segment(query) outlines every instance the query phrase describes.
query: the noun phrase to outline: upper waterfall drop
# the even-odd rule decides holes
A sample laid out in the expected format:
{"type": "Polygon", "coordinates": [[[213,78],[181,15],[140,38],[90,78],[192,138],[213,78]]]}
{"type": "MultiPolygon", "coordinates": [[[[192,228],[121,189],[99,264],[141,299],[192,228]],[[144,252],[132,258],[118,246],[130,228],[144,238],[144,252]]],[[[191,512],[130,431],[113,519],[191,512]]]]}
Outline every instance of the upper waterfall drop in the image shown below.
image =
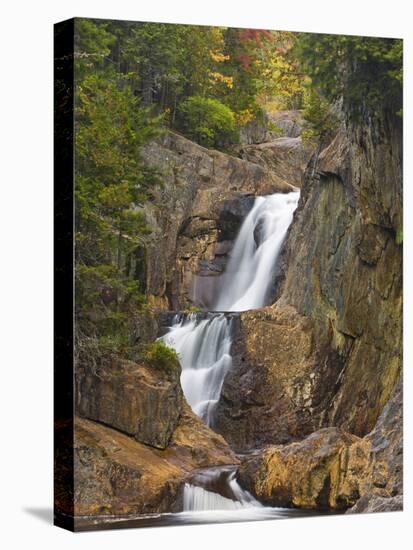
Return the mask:
{"type": "Polygon", "coordinates": [[[243,311],[265,306],[278,256],[297,207],[299,198],[299,190],[286,194],[278,193],[263,197],[257,197],[252,209],[244,221],[236,240],[226,271],[222,277],[222,284],[214,307],[215,311],[243,311]]]}

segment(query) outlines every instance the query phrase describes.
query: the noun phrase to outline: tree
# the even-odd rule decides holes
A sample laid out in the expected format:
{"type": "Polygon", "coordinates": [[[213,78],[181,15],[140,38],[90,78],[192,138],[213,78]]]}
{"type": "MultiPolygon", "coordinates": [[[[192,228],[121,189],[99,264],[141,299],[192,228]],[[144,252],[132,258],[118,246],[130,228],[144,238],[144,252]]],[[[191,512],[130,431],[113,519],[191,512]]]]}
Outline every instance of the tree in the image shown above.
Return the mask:
{"type": "Polygon", "coordinates": [[[303,33],[298,36],[295,48],[295,54],[298,58],[304,71],[310,76],[314,86],[322,91],[329,102],[341,97],[345,104],[354,114],[360,113],[363,108],[373,109],[384,105],[395,112],[401,108],[402,98],[402,40],[368,37],[312,34],[303,33]]]}
{"type": "Polygon", "coordinates": [[[332,109],[331,105],[314,87],[308,86],[304,94],[302,115],[305,122],[302,134],[303,140],[318,143],[320,147],[331,139],[334,135],[338,128],[339,124],[338,118],[332,109]]]}
{"type": "Polygon", "coordinates": [[[137,279],[127,271],[128,257],[145,247],[145,239],[150,232],[141,207],[150,196],[153,186],[161,183],[157,169],[148,167],[141,161],[141,147],[159,134],[159,118],[143,105],[135,93],[128,74],[119,72],[119,66],[113,62],[112,48],[116,46],[116,37],[110,34],[108,25],[81,20],[76,27],[75,60],[76,64],[75,141],[75,216],[76,305],[78,349],[86,358],[90,350],[94,357],[101,353],[125,351],[128,347],[130,313],[145,304],[144,290],[137,279]]]}
{"type": "Polygon", "coordinates": [[[224,145],[234,141],[235,125],[235,119],[234,114],[229,107],[215,99],[205,98],[198,96],[191,96],[184,101],[180,108],[180,115],[182,119],[182,126],[186,134],[200,143],[207,146],[218,145],[224,145]]]}

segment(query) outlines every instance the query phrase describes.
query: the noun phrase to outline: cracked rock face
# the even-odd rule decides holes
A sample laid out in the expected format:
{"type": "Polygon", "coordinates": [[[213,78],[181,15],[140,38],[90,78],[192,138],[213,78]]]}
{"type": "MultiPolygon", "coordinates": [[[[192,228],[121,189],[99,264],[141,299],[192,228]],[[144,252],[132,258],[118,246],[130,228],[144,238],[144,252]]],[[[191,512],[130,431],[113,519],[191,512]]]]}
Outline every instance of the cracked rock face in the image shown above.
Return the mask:
{"type": "Polygon", "coordinates": [[[301,137],[280,137],[264,143],[253,145],[244,146],[239,152],[241,158],[269,168],[276,176],[278,180],[287,182],[295,187],[301,187],[303,174],[312,153],[312,148],[302,143],[301,137]]]}
{"type": "Polygon", "coordinates": [[[179,364],[173,365],[170,376],[149,367],[121,359],[113,359],[110,364],[100,366],[97,370],[86,367],[77,371],[78,401],[78,411],[81,416],[103,423],[133,437],[138,441],[164,450],[168,445],[177,426],[183,405],[183,396],[179,380],[179,364]]]}
{"type": "Polygon", "coordinates": [[[177,134],[170,132],[161,139],[150,144],[145,148],[143,156],[149,164],[157,166],[162,171],[164,184],[163,188],[154,190],[154,201],[158,206],[145,204],[145,213],[153,231],[146,248],[145,261],[145,282],[143,286],[149,296],[150,303],[160,309],[184,309],[197,301],[208,308],[208,287],[214,284],[213,278],[224,270],[229,249],[223,254],[221,242],[234,240],[242,220],[253,204],[254,196],[292,191],[291,184],[279,177],[268,167],[217,151],[207,149],[177,134]],[[206,287],[198,297],[194,291],[196,281],[200,287],[206,287]]]}
{"type": "Polygon", "coordinates": [[[328,399],[324,404],[325,414],[321,424],[339,426],[352,433],[363,436],[373,428],[379,414],[388,400],[401,372],[402,268],[402,247],[395,241],[402,213],[401,192],[401,134],[398,120],[370,119],[360,128],[347,127],[347,134],[340,132],[332,143],[310,164],[306,174],[306,181],[286,247],[286,272],[279,303],[293,305],[299,313],[312,319],[314,326],[314,337],[321,352],[320,361],[327,369],[340,373],[328,399]],[[344,366],[342,371],[336,366],[339,361],[344,366]]]}

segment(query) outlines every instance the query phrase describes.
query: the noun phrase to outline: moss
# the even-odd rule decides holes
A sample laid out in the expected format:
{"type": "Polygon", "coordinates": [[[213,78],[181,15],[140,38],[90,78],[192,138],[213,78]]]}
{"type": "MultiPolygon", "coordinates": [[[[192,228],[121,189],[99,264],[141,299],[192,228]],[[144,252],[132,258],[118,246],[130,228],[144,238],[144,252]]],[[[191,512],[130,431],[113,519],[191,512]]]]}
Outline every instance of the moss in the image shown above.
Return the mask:
{"type": "Polygon", "coordinates": [[[185,313],[197,313],[202,311],[202,308],[198,306],[193,304],[194,305],[190,305],[184,308],[183,311],[185,313]]]}
{"type": "Polygon", "coordinates": [[[172,348],[168,346],[161,340],[156,341],[145,345],[142,352],[142,360],[149,366],[158,369],[170,374],[177,372],[179,368],[179,357],[176,351],[172,348]]]}

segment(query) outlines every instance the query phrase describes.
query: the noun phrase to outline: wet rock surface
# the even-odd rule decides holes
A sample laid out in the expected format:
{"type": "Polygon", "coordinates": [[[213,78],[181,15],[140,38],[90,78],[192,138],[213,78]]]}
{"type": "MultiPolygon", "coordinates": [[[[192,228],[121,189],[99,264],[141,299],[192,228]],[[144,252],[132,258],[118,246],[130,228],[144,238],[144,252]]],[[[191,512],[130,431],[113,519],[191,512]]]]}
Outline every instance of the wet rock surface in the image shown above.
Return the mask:
{"type": "Polygon", "coordinates": [[[367,495],[360,498],[355,505],[346,512],[347,514],[362,513],[390,512],[401,511],[403,510],[403,495],[399,495],[394,497],[385,498],[374,495],[367,495]]]}
{"type": "Polygon", "coordinates": [[[287,306],[283,308],[269,307],[238,314],[233,325],[233,342],[231,350],[233,365],[225,378],[218,407],[216,411],[214,427],[235,449],[242,450],[261,447],[271,443],[283,443],[302,437],[314,430],[316,424],[313,417],[314,397],[314,386],[316,382],[317,364],[312,341],[311,322],[298,314],[294,308],[287,306]]]}
{"type": "Polygon", "coordinates": [[[336,428],[325,428],[309,435],[306,439],[284,446],[270,447],[257,457],[245,461],[239,470],[239,480],[250,492],[266,503],[276,506],[293,506],[303,508],[323,509],[332,508],[346,508],[354,503],[358,497],[356,491],[346,495],[341,489],[340,484],[343,466],[346,462],[349,448],[359,439],[336,428]]]}
{"type": "Polygon", "coordinates": [[[354,510],[396,510],[402,501],[402,399],[401,395],[402,249],[397,239],[401,225],[401,140],[400,121],[384,113],[366,119],[362,125],[348,121],[329,145],[308,163],[299,203],[281,261],[281,271],[275,284],[277,299],[274,306],[241,314],[233,346],[233,367],[226,377],[219,404],[216,427],[236,449],[273,445],[241,467],[240,481],[259,498],[273,504],[344,509],[355,506],[354,510]]]}
{"type": "MultiPolygon", "coordinates": [[[[75,513],[88,515],[165,512],[175,509],[181,486],[196,469],[239,462],[232,451],[258,450],[255,454],[243,458],[238,478],[241,485],[266,504],[319,510],[384,511],[402,507],[402,393],[401,386],[402,250],[397,238],[401,227],[401,135],[399,122],[384,115],[354,126],[349,120],[325,149],[312,157],[299,138],[301,121],[280,115],[277,123],[285,135],[270,142],[241,147],[242,159],[204,148],[174,133],[148,146],[146,157],[165,170],[165,187],[154,192],[154,203],[144,207],[154,231],[144,250],[137,251],[129,267],[144,274],[143,287],[153,308],[163,312],[137,322],[133,338],[149,342],[171,325],[176,311],[198,304],[207,309],[211,304],[243,219],[251,209],[256,195],[291,191],[291,183],[300,187],[303,170],[307,164],[298,208],[285,245],[279,271],[274,274],[274,305],[231,315],[233,328],[232,365],[224,380],[211,431],[190,409],[182,394],[178,370],[167,375],[123,359],[97,369],[82,367],[77,372],[78,419],[75,432],[76,460],[75,513]]],[[[263,239],[259,226],[253,236],[257,245],[263,239]]],[[[66,495],[59,495],[61,510],[67,509],[66,495]]]]}
{"type": "Polygon", "coordinates": [[[362,437],[373,428],[400,375],[401,368],[402,270],[402,248],[396,241],[402,208],[401,191],[400,123],[396,120],[386,120],[388,132],[383,131],[383,119],[368,119],[363,127],[348,128],[346,134],[342,130],[330,145],[310,164],[306,174],[306,181],[286,246],[285,277],[278,304],[290,304],[314,323],[314,337],[323,352],[319,359],[330,372],[341,368],[336,385],[332,385],[330,402],[325,404],[324,425],[335,425],[362,437]]]}

